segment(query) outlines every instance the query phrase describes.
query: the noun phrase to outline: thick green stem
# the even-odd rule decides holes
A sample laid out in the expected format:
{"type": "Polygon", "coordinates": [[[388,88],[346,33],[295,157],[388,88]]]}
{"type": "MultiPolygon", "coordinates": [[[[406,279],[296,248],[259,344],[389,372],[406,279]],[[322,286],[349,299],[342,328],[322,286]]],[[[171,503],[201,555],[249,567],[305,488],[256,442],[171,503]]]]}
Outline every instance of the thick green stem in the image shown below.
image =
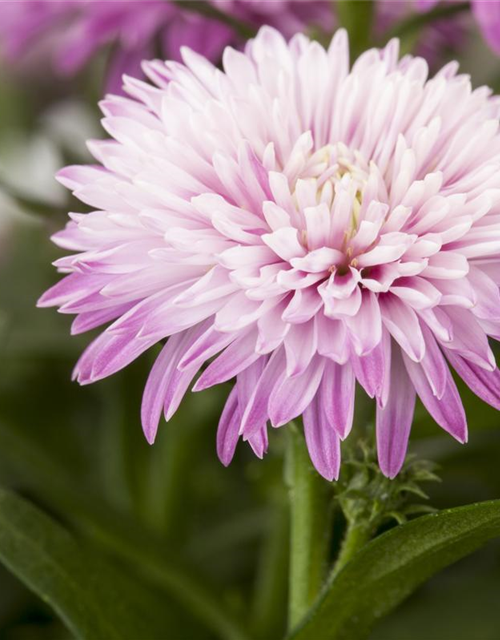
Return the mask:
{"type": "Polygon", "coordinates": [[[330,580],[333,580],[341,570],[371,538],[371,527],[365,523],[357,523],[348,525],[342,545],[339,554],[330,574],[330,580]]]}
{"type": "Polygon", "coordinates": [[[350,53],[353,59],[357,58],[362,52],[370,46],[372,30],[374,20],[375,6],[374,0],[335,0],[335,6],[336,14],[340,26],[346,28],[349,34],[350,53]]]}
{"type": "Polygon", "coordinates": [[[289,487],[291,519],[289,590],[289,629],[295,627],[301,620],[316,598],[324,582],[327,564],[331,530],[331,494],[329,486],[312,467],[309,458],[302,433],[291,423],[288,427],[289,439],[287,454],[287,479],[289,487]]]}

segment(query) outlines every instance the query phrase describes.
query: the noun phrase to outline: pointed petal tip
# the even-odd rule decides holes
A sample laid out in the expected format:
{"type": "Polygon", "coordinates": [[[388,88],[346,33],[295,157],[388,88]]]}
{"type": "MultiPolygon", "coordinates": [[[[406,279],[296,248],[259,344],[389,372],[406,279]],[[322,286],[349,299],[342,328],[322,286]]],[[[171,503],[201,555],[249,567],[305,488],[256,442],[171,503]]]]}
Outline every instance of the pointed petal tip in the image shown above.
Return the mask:
{"type": "Polygon", "coordinates": [[[146,440],[149,445],[153,445],[155,441],[158,429],[158,424],[159,423],[155,424],[149,415],[143,413],[141,417],[142,427],[143,433],[146,440]]]}
{"type": "Polygon", "coordinates": [[[348,46],[349,42],[349,36],[347,30],[342,27],[337,29],[333,36],[331,43],[338,46],[348,46]]]}
{"type": "Polygon", "coordinates": [[[91,374],[82,372],[77,366],[73,372],[71,378],[72,381],[75,382],[81,386],[86,386],[93,383],[96,380],[91,374]]]}
{"type": "Polygon", "coordinates": [[[275,419],[274,421],[271,419],[270,418],[271,426],[276,429],[281,427],[285,425],[290,421],[286,419],[275,419]]]}
{"type": "Polygon", "coordinates": [[[385,461],[379,459],[379,467],[383,475],[390,480],[394,480],[400,472],[402,468],[404,463],[404,459],[396,464],[385,461]]]}
{"type": "Polygon", "coordinates": [[[311,463],[312,461],[314,467],[319,474],[326,480],[330,482],[338,481],[340,473],[340,466],[341,465],[337,464],[333,466],[317,465],[311,458],[311,463]]]}
{"type": "Polygon", "coordinates": [[[318,471],[323,478],[329,482],[333,482],[333,481],[338,479],[339,478],[335,478],[333,474],[318,471]]]}
{"type": "Polygon", "coordinates": [[[253,451],[257,458],[261,460],[263,459],[265,452],[264,450],[258,450],[254,448],[252,448],[253,451]]]}
{"type": "Polygon", "coordinates": [[[192,390],[194,393],[199,392],[204,390],[207,388],[204,383],[204,382],[201,378],[193,385],[192,390]]]}
{"type": "Polygon", "coordinates": [[[234,457],[236,450],[236,443],[229,443],[229,446],[227,440],[222,442],[217,442],[217,456],[220,462],[223,466],[227,468],[231,463],[234,457]]]}
{"type": "Polygon", "coordinates": [[[343,441],[347,438],[351,430],[352,426],[351,424],[344,424],[346,425],[339,426],[339,425],[335,427],[335,431],[340,440],[343,441]]]}
{"type": "Polygon", "coordinates": [[[36,302],[36,308],[48,308],[50,307],[59,306],[58,302],[54,300],[54,296],[53,287],[52,287],[46,291],[40,296],[36,302]]]}
{"type": "Polygon", "coordinates": [[[459,443],[463,445],[468,443],[468,434],[467,429],[465,426],[465,431],[459,431],[453,432],[450,430],[446,429],[446,431],[459,443]]]}
{"type": "Polygon", "coordinates": [[[89,378],[80,377],[76,379],[77,383],[81,386],[87,386],[91,384],[96,380],[89,378]]]}

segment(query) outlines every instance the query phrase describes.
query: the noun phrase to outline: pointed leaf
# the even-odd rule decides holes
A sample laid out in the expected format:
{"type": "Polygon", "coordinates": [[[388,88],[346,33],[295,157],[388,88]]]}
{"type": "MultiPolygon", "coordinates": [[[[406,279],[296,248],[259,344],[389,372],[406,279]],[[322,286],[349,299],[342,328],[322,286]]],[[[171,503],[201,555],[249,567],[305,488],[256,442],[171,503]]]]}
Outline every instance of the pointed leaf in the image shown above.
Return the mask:
{"type": "MultiPolygon", "coordinates": [[[[165,612],[168,606],[176,619],[176,629],[180,623],[187,636],[194,637],[190,629],[186,629],[187,620],[191,625],[201,624],[211,629],[219,637],[226,640],[246,640],[246,633],[233,611],[223,606],[217,589],[203,581],[184,561],[178,554],[166,548],[164,539],[141,525],[137,519],[130,518],[105,502],[85,485],[79,484],[67,470],[59,457],[52,456],[32,439],[25,436],[19,427],[0,421],[0,459],[2,468],[6,466],[20,474],[32,493],[62,512],[83,537],[90,538],[112,556],[132,570],[140,573],[162,600],[158,610],[165,612]]],[[[141,586],[146,598],[150,593],[141,586]]],[[[178,632],[173,632],[173,638],[179,637],[178,632]]],[[[165,638],[165,632],[158,637],[165,638]]]]}
{"type": "Polygon", "coordinates": [[[10,491],[0,490],[0,560],[29,588],[54,609],[76,638],[92,640],[133,640],[155,637],[168,638],[168,621],[163,614],[165,610],[161,601],[151,593],[145,593],[144,586],[133,580],[116,567],[103,555],[84,546],[63,527],[29,502],[10,491]]]}
{"type": "Polygon", "coordinates": [[[367,637],[375,622],[391,611],[432,575],[484,545],[487,541],[500,535],[500,501],[490,501],[447,510],[418,518],[406,524],[401,525],[380,536],[364,547],[337,575],[325,588],[317,603],[300,627],[290,634],[293,640],[362,640],[367,637]]]}

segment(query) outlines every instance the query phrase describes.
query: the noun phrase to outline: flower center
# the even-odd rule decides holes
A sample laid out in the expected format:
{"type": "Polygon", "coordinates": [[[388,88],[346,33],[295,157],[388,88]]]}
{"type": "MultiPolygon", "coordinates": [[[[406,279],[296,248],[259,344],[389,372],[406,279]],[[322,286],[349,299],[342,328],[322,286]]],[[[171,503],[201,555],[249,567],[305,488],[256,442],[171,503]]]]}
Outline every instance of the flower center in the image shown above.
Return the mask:
{"type": "Polygon", "coordinates": [[[305,162],[295,183],[295,187],[292,193],[299,215],[296,225],[299,229],[300,240],[305,249],[309,251],[318,248],[318,237],[322,237],[323,245],[340,250],[344,255],[344,263],[332,265],[332,271],[347,272],[350,266],[355,266],[356,258],[353,254],[352,240],[358,233],[363,206],[363,195],[368,182],[370,167],[368,163],[359,151],[350,149],[342,142],[334,144],[328,144],[311,153],[305,162]]]}
{"type": "Polygon", "coordinates": [[[312,153],[305,166],[298,181],[294,192],[294,196],[299,208],[304,209],[304,199],[299,191],[308,191],[310,195],[315,194],[315,202],[310,202],[309,205],[325,203],[333,211],[334,201],[341,191],[349,193],[351,202],[351,212],[350,221],[346,229],[346,234],[352,236],[357,230],[359,223],[359,215],[362,203],[363,193],[367,183],[369,174],[369,165],[359,151],[349,149],[344,143],[340,142],[335,144],[329,144],[312,153]],[[304,189],[304,182],[308,184],[309,189],[304,189]]]}

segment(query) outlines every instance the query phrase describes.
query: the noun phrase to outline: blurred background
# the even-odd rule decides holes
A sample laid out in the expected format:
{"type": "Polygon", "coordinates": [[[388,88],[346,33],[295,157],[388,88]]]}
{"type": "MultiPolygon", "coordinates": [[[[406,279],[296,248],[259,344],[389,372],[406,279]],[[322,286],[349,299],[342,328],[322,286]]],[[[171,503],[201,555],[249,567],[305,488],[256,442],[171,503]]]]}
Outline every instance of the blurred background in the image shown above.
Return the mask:
{"type": "MultiPolygon", "coordinates": [[[[179,559],[202,579],[207,581],[231,610],[251,617],[256,637],[273,640],[283,632],[286,618],[287,546],[287,493],[283,478],[284,433],[273,431],[268,456],[261,462],[241,447],[229,469],[220,465],[215,452],[215,431],[228,387],[188,395],[173,420],[162,425],[156,444],[151,448],[142,436],[139,411],[143,386],[156,353],[147,353],[124,371],[87,388],[70,382],[73,365],[92,336],[70,337],[70,318],[49,310],[36,310],[36,299],[59,278],[50,263],[62,254],[48,238],[65,224],[67,213],[79,206],[54,180],[55,171],[69,163],[89,161],[84,140],[102,136],[97,101],[106,89],[110,47],[106,46],[70,77],[55,74],[48,64],[13,64],[8,55],[0,56],[0,484],[24,495],[77,535],[94,542],[103,537],[97,522],[104,522],[137,540],[139,545],[179,559]]],[[[373,632],[372,640],[497,640],[500,636],[500,544],[494,544],[434,578],[373,632]]],[[[417,411],[411,448],[417,456],[437,462],[442,482],[428,486],[431,506],[443,508],[500,497],[500,419],[497,413],[464,389],[463,395],[470,424],[470,442],[465,448],[441,432],[420,406],[417,411]]],[[[61,640],[72,637],[52,611],[4,568],[0,567],[0,639],[5,640],[61,640]]],[[[494,56],[465,14],[457,26],[441,35],[438,52],[432,39],[403,43],[409,48],[416,46],[428,54],[433,68],[457,57],[476,86],[486,83],[500,90],[500,59],[494,56]],[[457,48],[456,29],[464,30],[457,48]]],[[[172,619],[169,639],[217,638],[197,627],[166,592],[161,603],[172,619]]],[[[358,434],[371,434],[371,409],[363,408],[355,421],[358,434]]],[[[0,2],[0,25],[5,17],[8,3],[0,2]]]]}

